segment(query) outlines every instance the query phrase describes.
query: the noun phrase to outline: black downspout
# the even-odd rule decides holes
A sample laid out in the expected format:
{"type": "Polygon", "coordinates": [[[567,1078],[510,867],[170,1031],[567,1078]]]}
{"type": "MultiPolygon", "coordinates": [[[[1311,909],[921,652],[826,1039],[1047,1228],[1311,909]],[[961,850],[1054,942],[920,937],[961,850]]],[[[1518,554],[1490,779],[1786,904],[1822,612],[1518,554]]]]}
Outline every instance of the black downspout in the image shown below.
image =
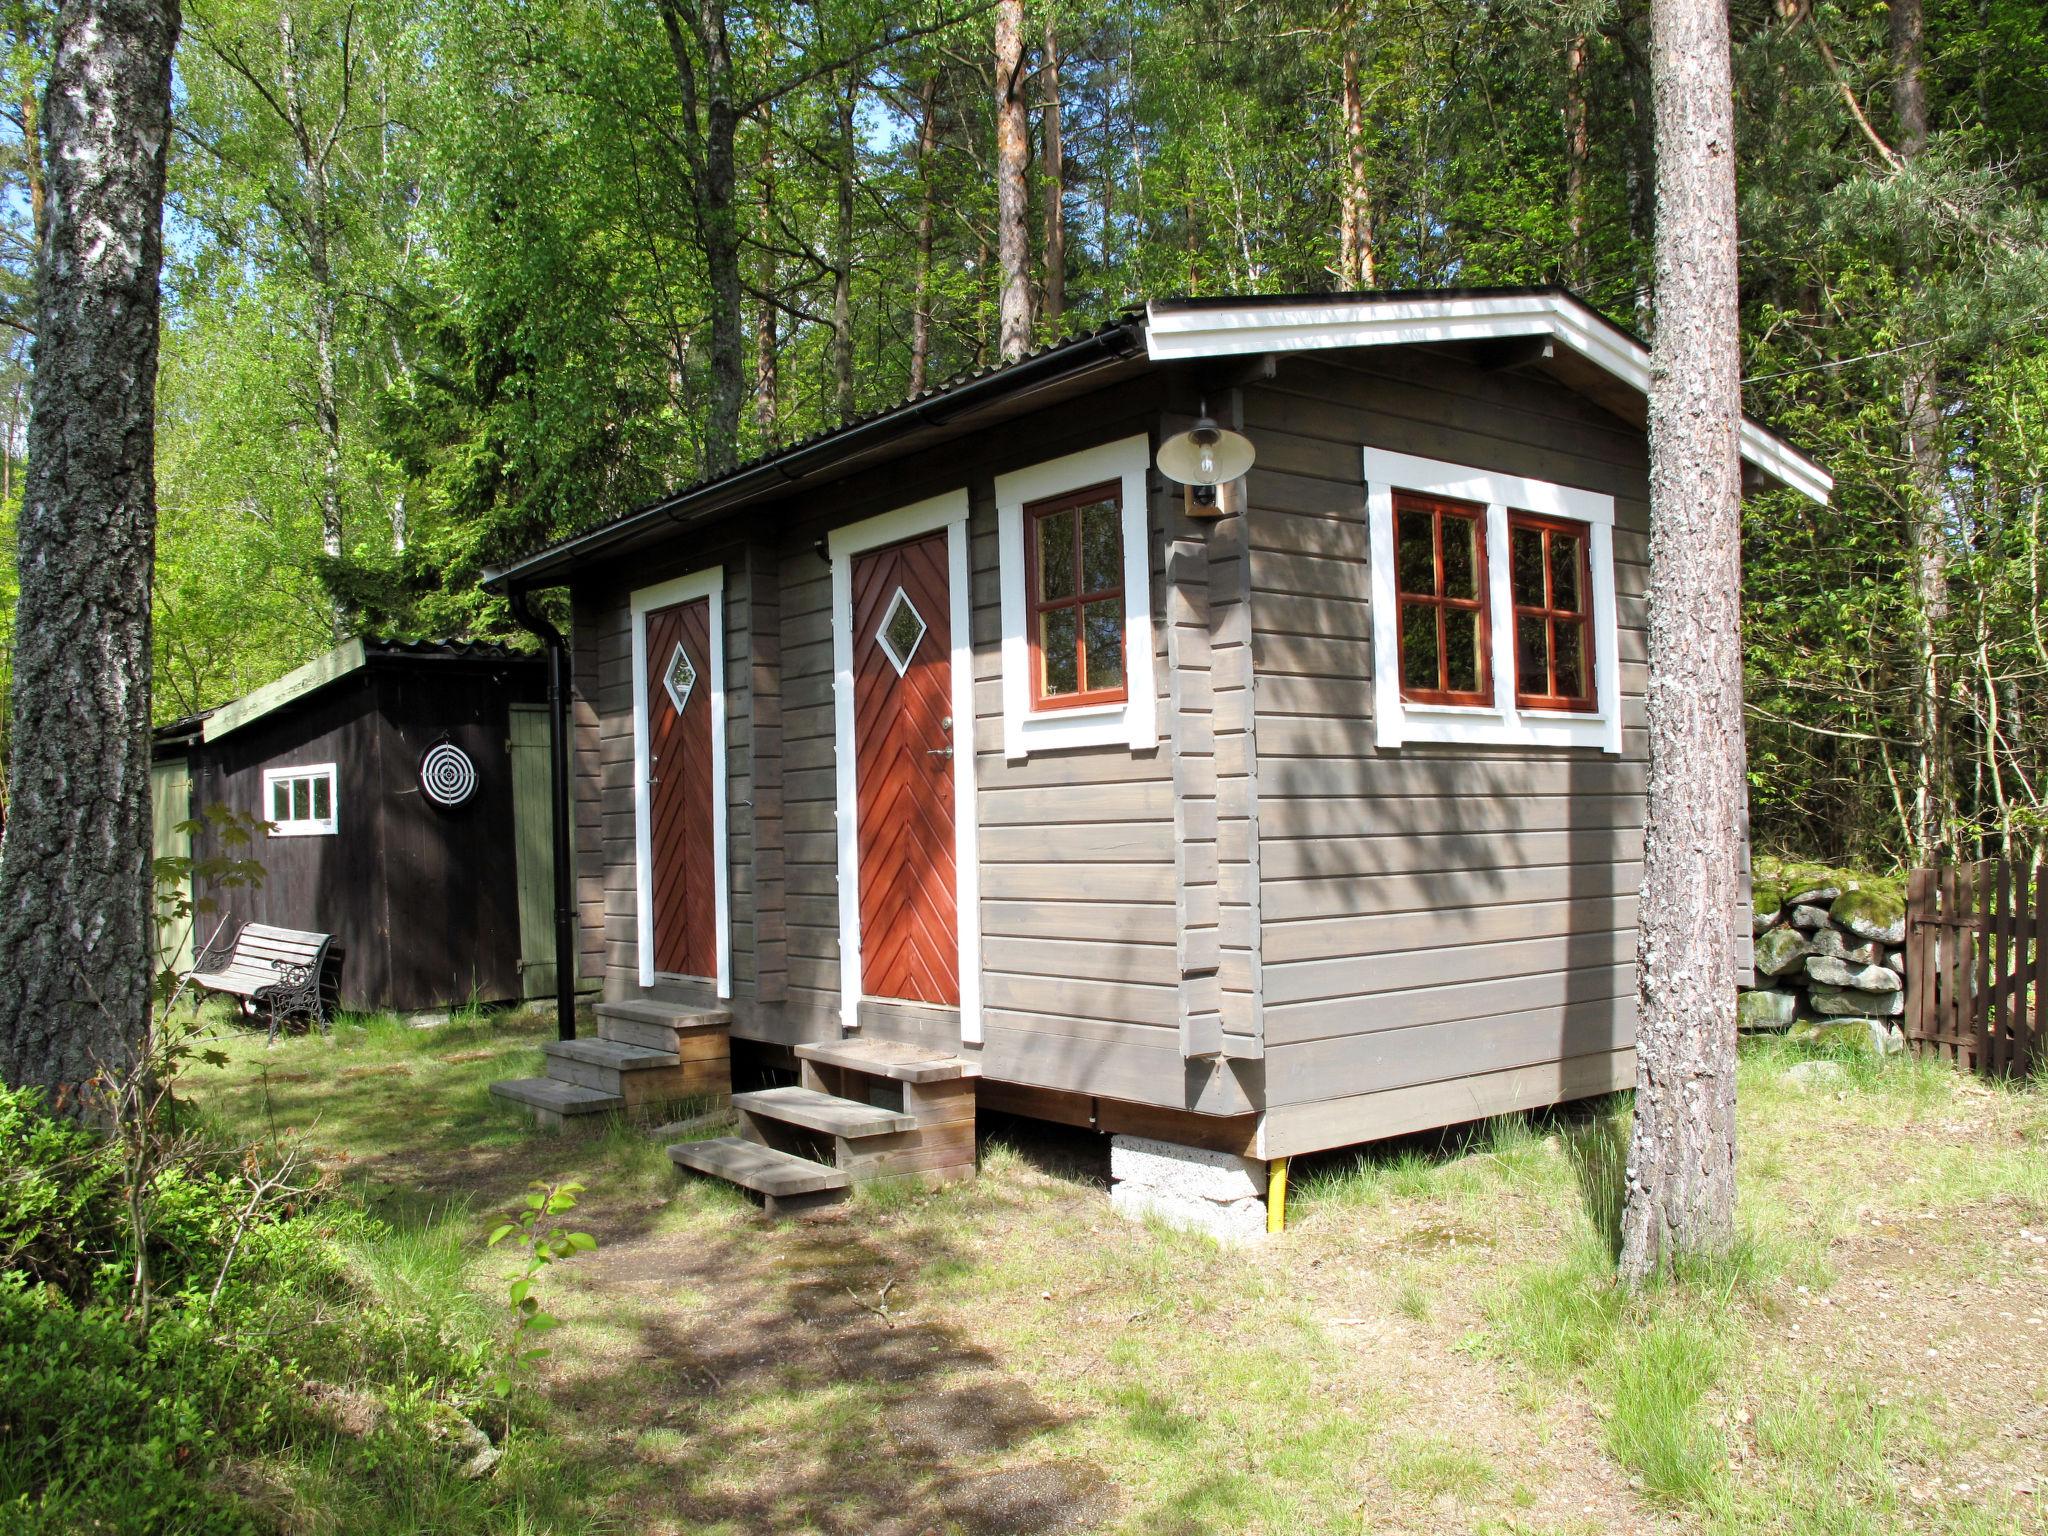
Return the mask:
{"type": "Polygon", "coordinates": [[[553,855],[556,986],[559,1038],[565,1042],[576,1038],[574,878],[569,801],[571,771],[570,700],[570,661],[566,640],[556,627],[531,609],[526,591],[516,589],[508,595],[511,614],[520,625],[544,641],[548,652],[548,699],[550,730],[550,791],[553,855]]]}

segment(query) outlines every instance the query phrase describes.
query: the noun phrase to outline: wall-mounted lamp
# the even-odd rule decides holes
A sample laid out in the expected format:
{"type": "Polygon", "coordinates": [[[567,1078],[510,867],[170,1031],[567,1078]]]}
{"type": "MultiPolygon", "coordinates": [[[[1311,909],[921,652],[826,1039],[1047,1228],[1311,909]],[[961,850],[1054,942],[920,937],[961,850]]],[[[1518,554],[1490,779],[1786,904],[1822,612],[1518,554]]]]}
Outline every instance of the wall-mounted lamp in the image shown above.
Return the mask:
{"type": "Polygon", "coordinates": [[[1217,503],[1217,486],[1239,479],[1252,467],[1256,453],[1250,440],[1242,434],[1219,426],[1208,412],[1205,400],[1193,428],[1167,439],[1160,445],[1156,461],[1159,471],[1169,479],[1191,487],[1189,513],[1194,516],[1211,517],[1222,515],[1217,503]]]}

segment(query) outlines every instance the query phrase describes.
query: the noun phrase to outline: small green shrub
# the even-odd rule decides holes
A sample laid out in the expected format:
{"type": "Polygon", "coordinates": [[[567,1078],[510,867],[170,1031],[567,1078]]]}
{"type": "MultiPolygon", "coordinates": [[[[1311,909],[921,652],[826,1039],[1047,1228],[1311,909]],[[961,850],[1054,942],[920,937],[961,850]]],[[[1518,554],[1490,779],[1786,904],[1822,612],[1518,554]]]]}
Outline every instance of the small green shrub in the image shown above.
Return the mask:
{"type": "Polygon", "coordinates": [[[1618,1262],[1621,1253],[1623,1216],[1626,1200],[1626,1171],[1632,1134],[1632,1112],[1624,1099],[1599,1106],[1589,1118],[1564,1127],[1563,1146],[1575,1180],[1583,1208],[1611,1263],[1618,1262]]]}

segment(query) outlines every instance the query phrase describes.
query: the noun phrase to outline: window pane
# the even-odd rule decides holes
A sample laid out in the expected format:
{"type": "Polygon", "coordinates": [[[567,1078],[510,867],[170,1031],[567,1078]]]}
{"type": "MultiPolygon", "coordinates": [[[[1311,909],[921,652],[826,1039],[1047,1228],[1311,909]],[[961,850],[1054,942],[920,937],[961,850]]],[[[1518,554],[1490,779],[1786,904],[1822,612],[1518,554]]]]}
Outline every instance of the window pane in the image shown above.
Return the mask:
{"type": "Polygon", "coordinates": [[[1122,554],[1119,509],[1114,501],[1103,501],[1080,508],[1084,591],[1091,592],[1119,589],[1122,585],[1122,554]]]}
{"type": "Polygon", "coordinates": [[[1442,521],[1443,567],[1443,596],[1462,599],[1472,599],[1478,596],[1478,555],[1479,525],[1475,519],[1445,516],[1442,521]]]}
{"type": "Polygon", "coordinates": [[[1464,693],[1478,692],[1480,685],[1480,614],[1469,610],[1445,610],[1445,629],[1446,688],[1450,691],[1464,693]]]}
{"type": "Polygon", "coordinates": [[[1050,697],[1079,692],[1077,640],[1077,609],[1069,607],[1040,614],[1040,640],[1043,663],[1042,695],[1050,697]]]}
{"type": "Polygon", "coordinates": [[[1439,689],[1438,642],[1435,607],[1429,605],[1412,604],[1401,606],[1400,673],[1403,687],[1412,690],[1433,690],[1439,689]]]}
{"type": "Polygon", "coordinates": [[[1397,577],[1399,591],[1433,596],[1436,589],[1433,543],[1433,517],[1428,512],[1402,512],[1399,517],[1399,533],[1397,541],[1397,577]]]}
{"type": "Polygon", "coordinates": [[[332,818],[332,780],[323,775],[311,780],[313,819],[324,821],[332,818]]]}
{"type": "Polygon", "coordinates": [[[1539,617],[1525,616],[1518,618],[1516,628],[1517,691],[1525,694],[1540,695],[1548,692],[1547,621],[1539,617]]]}
{"type": "Polygon", "coordinates": [[[1593,691],[1587,676],[1587,657],[1582,624],[1560,621],[1554,624],[1555,664],[1557,696],[1568,698],[1590,698],[1593,691]]]}
{"type": "Polygon", "coordinates": [[[1090,692],[1121,687],[1124,681],[1123,637],[1124,623],[1124,606],[1121,597],[1089,604],[1085,607],[1086,687],[1090,692]]]}
{"type": "Polygon", "coordinates": [[[291,789],[289,780],[280,779],[272,781],[271,790],[271,806],[269,819],[278,822],[289,820],[291,815],[291,789]]]}
{"type": "Polygon", "coordinates": [[[1582,540],[1576,535],[1553,532],[1551,536],[1550,562],[1551,574],[1551,608],[1570,612],[1582,612],[1581,601],[1580,563],[1582,558],[1582,540]]]}
{"type": "Polygon", "coordinates": [[[1038,519],[1040,599],[1054,599],[1074,596],[1073,575],[1075,514],[1071,510],[1046,514],[1038,519]]]}
{"type": "Polygon", "coordinates": [[[300,822],[311,818],[311,804],[310,781],[304,778],[295,778],[292,782],[292,819],[300,822]]]}
{"type": "Polygon", "coordinates": [[[1518,526],[1511,531],[1511,586],[1514,603],[1519,606],[1545,607],[1542,536],[1539,530],[1518,526]]]}

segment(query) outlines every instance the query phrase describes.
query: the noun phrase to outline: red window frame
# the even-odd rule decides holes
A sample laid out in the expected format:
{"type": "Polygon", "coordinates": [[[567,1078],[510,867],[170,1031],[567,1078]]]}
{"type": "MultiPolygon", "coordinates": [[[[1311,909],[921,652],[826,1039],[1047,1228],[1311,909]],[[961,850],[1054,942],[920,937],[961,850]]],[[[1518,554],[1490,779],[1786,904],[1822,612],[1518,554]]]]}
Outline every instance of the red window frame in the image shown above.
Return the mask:
{"type": "Polygon", "coordinates": [[[1124,536],[1121,482],[1110,481],[1029,503],[1024,507],[1023,526],[1026,549],[1027,601],[1026,620],[1031,672],[1031,706],[1035,712],[1123,702],[1128,698],[1127,628],[1119,628],[1118,644],[1123,663],[1121,680],[1114,686],[1090,690],[1088,684],[1085,613],[1080,611],[1095,603],[1124,598],[1124,536]],[[1044,518],[1106,501],[1115,509],[1117,534],[1116,564],[1117,580],[1113,586],[1091,591],[1082,591],[1083,569],[1079,518],[1073,519],[1073,596],[1050,599],[1042,597],[1040,523],[1044,518]],[[1082,687],[1074,693],[1045,694],[1045,661],[1042,649],[1043,614],[1068,608],[1076,609],[1076,676],[1082,687]]]}
{"type": "Polygon", "coordinates": [[[1404,702],[1464,706],[1493,706],[1491,655],[1492,646],[1486,516],[1484,505],[1398,490],[1393,495],[1394,584],[1396,591],[1396,675],[1404,702]],[[1401,521],[1404,514],[1428,513],[1432,521],[1433,594],[1413,594],[1400,591],[1399,556],[1401,521]],[[1438,688],[1416,688],[1409,686],[1403,657],[1399,654],[1409,609],[1428,607],[1436,612],[1438,688]],[[1471,522],[1474,531],[1475,597],[1470,599],[1444,597],[1443,526],[1446,519],[1471,522]],[[1453,611],[1478,613],[1477,689],[1473,692],[1449,688],[1446,614],[1453,611]]]}
{"type": "Polygon", "coordinates": [[[1526,709],[1587,713],[1598,711],[1598,689],[1593,625],[1590,557],[1591,531],[1586,522],[1511,510],[1508,519],[1508,579],[1511,598],[1515,591],[1513,566],[1515,535],[1520,530],[1540,531],[1544,602],[1541,606],[1511,602],[1514,624],[1514,661],[1517,707],[1526,709]],[[1550,539],[1561,533],[1578,540],[1578,612],[1555,607],[1550,539]],[[1574,625],[1579,629],[1586,693],[1573,695],[1559,694],[1556,673],[1556,633],[1560,625],[1574,625]],[[1524,686],[1519,631],[1523,618],[1537,618],[1545,622],[1546,664],[1542,692],[1531,691],[1524,686]]]}

